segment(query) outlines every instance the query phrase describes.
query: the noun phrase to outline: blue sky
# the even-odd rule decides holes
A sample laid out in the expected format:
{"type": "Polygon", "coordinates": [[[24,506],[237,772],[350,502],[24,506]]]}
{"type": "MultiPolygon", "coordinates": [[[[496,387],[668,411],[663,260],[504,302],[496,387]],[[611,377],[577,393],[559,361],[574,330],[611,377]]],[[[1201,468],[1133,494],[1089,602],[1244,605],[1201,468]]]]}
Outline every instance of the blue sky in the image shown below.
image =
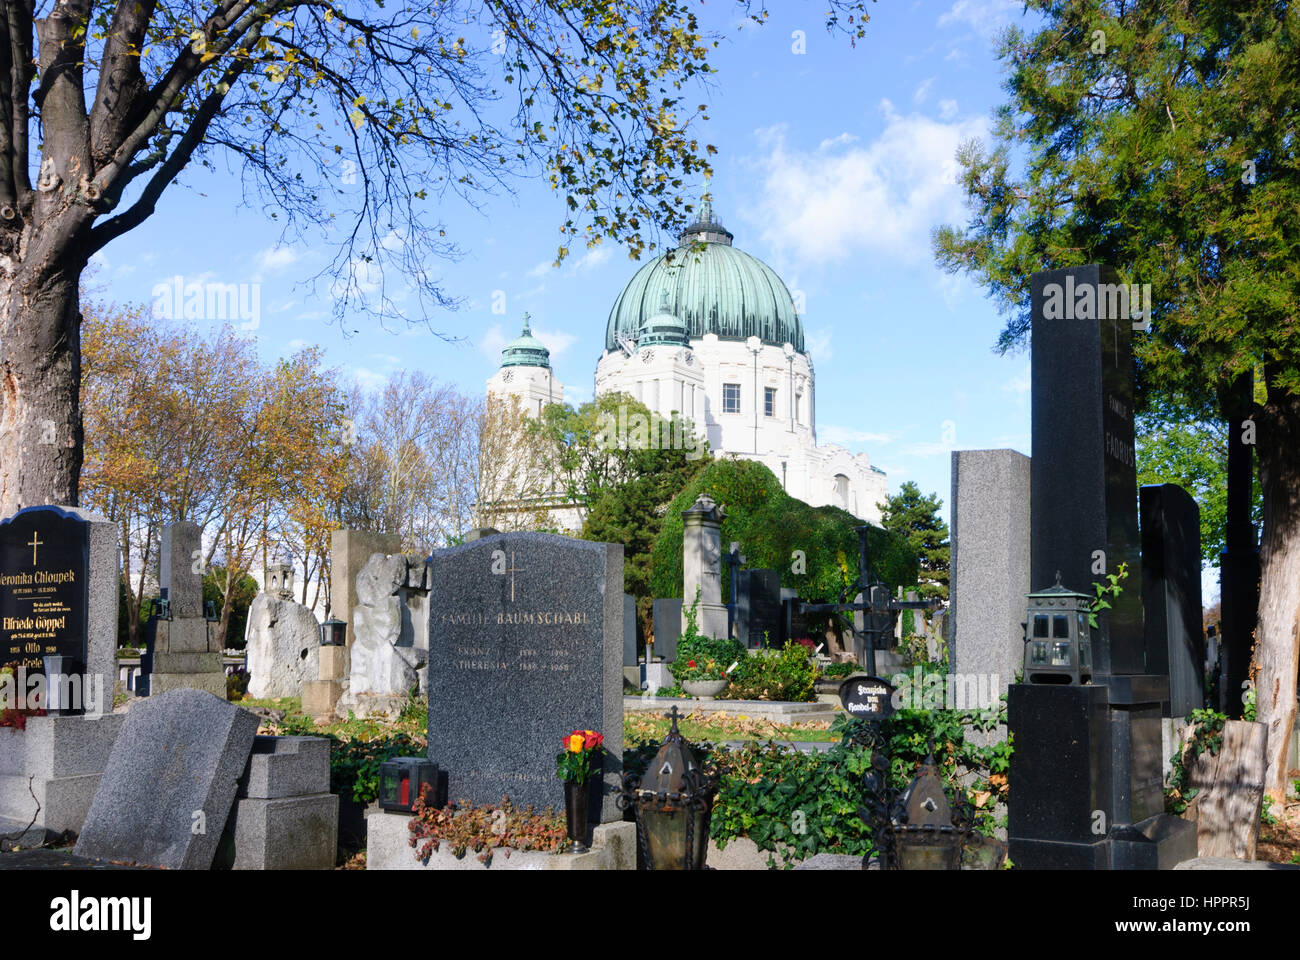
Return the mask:
{"type": "MultiPolygon", "coordinates": [[[[718,147],[710,190],[718,217],[735,235],[735,245],[768,262],[805,301],[805,328],[817,375],[818,437],[868,454],[888,474],[891,492],[908,479],[941,496],[948,515],[951,449],[1010,447],[1029,453],[1029,355],[996,356],[991,349],[1003,322],[977,286],[935,268],[928,243],[933,226],[965,220],[953,154],[960,141],[989,130],[992,110],[1004,100],[1001,64],[992,57],[996,33],[1022,15],[1015,0],[875,3],[866,36],[855,48],[822,28],[822,3],[785,1],[774,5],[769,24],[738,29],[731,3],[707,3],[701,22],[728,35],[711,60],[718,69],[700,139],[718,147]],[[798,53],[796,31],[803,31],[806,52],[798,53]]],[[[194,167],[165,194],[152,218],[102,251],[97,280],[114,301],[150,303],[155,286],[179,274],[188,281],[260,284],[259,350],[269,360],[310,342],[324,346],[328,363],[371,390],[400,368],[421,369],[468,392],[480,392],[527,310],[571,401],[589,400],[609,308],[637,265],[613,245],[575,252],[560,270],[552,269],[562,202],[541,179],[519,182],[514,194],[488,197],[477,211],[452,196],[437,212],[467,255],[457,263],[429,265],[464,308],[430,316],[433,329],[465,340],[448,344],[422,326],[386,331],[364,316],[346,325],[359,331],[346,338],[332,322],[329,283],[307,284],[330,260],[334,250],[321,239],[281,246],[281,228],[256,201],[241,207],[241,179],[219,162],[216,174],[194,167]],[[505,315],[491,312],[504,293],[505,315]]]]}

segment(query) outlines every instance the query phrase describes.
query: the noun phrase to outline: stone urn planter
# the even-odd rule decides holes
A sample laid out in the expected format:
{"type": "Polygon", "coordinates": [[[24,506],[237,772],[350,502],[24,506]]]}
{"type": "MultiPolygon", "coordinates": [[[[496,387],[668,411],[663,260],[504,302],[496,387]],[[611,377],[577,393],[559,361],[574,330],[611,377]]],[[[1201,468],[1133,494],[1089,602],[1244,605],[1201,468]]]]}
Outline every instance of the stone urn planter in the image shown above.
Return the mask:
{"type": "Polygon", "coordinates": [[[725,678],[720,680],[708,680],[688,681],[683,683],[683,689],[691,697],[702,700],[712,700],[726,688],[728,682],[725,678]]]}

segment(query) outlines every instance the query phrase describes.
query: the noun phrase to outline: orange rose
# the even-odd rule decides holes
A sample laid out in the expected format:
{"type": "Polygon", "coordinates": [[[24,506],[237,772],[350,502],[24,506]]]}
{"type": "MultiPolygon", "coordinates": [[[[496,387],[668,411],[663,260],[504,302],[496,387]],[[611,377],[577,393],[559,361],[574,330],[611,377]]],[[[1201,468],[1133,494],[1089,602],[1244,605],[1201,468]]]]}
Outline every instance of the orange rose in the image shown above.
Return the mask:
{"type": "Polygon", "coordinates": [[[582,751],[584,746],[584,737],[579,733],[575,733],[566,738],[566,748],[569,752],[578,753],[582,751]]]}

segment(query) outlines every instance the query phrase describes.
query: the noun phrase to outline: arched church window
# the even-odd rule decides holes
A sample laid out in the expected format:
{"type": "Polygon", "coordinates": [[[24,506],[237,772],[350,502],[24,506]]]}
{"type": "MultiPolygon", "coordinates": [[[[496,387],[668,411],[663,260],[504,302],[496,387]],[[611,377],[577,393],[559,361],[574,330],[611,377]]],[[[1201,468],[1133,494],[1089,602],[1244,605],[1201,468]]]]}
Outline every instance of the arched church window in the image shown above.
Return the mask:
{"type": "Polygon", "coordinates": [[[850,505],[849,500],[849,478],[843,474],[837,474],[834,478],[834,489],[835,505],[843,509],[848,509],[850,505]]]}

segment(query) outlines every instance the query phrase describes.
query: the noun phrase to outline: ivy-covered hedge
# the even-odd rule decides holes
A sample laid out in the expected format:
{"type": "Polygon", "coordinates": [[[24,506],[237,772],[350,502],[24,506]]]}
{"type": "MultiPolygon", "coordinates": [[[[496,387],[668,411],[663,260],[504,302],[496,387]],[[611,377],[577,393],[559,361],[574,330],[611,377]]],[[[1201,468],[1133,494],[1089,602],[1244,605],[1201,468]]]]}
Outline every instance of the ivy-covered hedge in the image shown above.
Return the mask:
{"type": "MultiPolygon", "coordinates": [[[[776,476],[763,464],[739,458],[711,462],[671,501],[652,550],[651,581],[654,597],[683,597],[682,514],[704,493],[723,506],[727,514],[722,526],[722,543],[739,542],[749,568],[767,568],[779,571],[782,586],[797,589],[802,598],[811,602],[838,602],[841,589],[858,577],[858,518],[837,507],[813,507],[786,494],[776,476]]],[[[892,587],[911,587],[917,583],[918,560],[904,539],[873,525],[867,537],[874,576],[892,587]]],[[[723,602],[730,598],[728,577],[723,577],[723,602]]]]}

